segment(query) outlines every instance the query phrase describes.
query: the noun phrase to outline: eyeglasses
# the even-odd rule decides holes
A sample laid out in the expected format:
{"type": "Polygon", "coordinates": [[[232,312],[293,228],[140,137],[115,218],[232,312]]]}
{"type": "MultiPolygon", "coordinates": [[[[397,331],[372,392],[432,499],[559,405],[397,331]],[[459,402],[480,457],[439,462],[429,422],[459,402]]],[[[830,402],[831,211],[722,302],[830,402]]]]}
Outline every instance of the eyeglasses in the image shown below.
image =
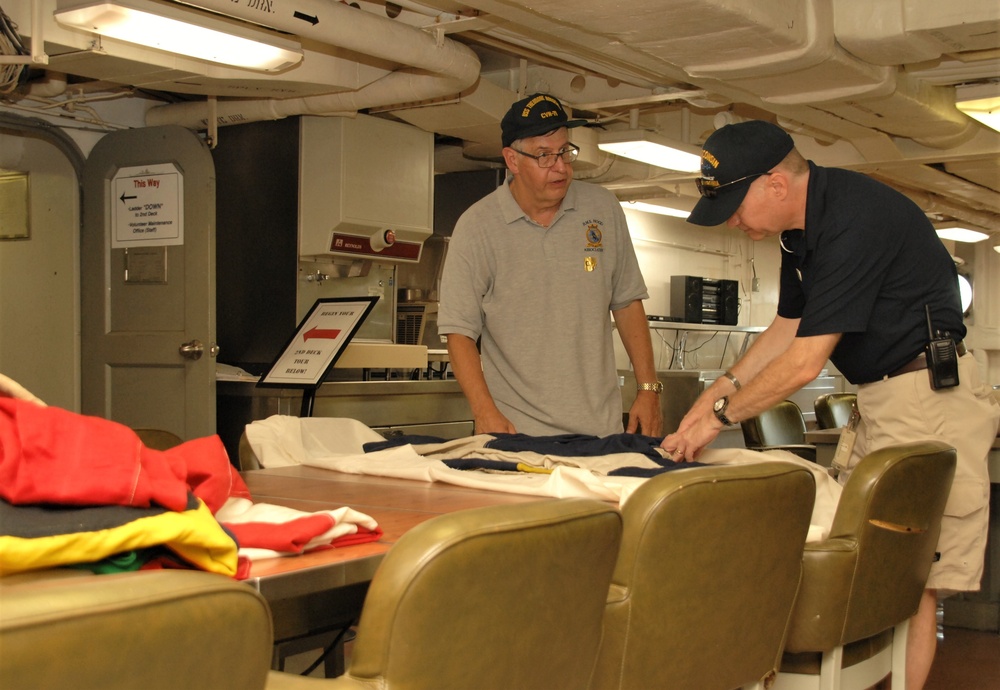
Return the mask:
{"type": "Polygon", "coordinates": [[[538,154],[530,154],[511,147],[517,153],[535,160],[540,168],[549,168],[554,166],[557,158],[561,159],[565,163],[572,163],[577,159],[580,148],[570,143],[568,146],[557,152],[538,154]]]}
{"type": "Polygon", "coordinates": [[[712,184],[714,180],[707,178],[697,178],[695,181],[697,188],[702,197],[709,199],[714,199],[722,189],[746,180],[773,174],[772,172],[764,172],[745,176],[724,184],[718,185],[712,184]]]}

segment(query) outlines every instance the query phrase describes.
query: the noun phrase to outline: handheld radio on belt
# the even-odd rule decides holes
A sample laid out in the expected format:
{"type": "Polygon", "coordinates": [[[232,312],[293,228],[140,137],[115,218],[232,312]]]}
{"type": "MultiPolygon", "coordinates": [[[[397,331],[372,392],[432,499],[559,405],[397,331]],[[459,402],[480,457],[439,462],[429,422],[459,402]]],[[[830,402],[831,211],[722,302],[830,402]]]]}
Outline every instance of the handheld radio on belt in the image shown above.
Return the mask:
{"type": "Polygon", "coordinates": [[[932,326],[929,305],[925,305],[929,337],[929,341],[925,348],[927,365],[930,376],[931,387],[936,390],[957,386],[959,382],[958,357],[954,340],[947,334],[943,334],[939,331],[935,332],[932,326]]]}

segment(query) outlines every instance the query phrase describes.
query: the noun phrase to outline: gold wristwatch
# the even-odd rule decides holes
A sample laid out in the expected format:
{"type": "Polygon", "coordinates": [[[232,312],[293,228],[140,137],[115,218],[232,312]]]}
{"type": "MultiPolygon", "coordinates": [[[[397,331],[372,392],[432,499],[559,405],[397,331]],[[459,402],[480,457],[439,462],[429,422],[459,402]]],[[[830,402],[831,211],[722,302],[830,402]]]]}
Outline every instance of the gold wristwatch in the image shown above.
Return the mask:
{"type": "Polygon", "coordinates": [[[661,381],[657,381],[652,383],[641,383],[637,384],[637,391],[651,391],[657,394],[661,394],[663,390],[663,385],[661,381]]]}

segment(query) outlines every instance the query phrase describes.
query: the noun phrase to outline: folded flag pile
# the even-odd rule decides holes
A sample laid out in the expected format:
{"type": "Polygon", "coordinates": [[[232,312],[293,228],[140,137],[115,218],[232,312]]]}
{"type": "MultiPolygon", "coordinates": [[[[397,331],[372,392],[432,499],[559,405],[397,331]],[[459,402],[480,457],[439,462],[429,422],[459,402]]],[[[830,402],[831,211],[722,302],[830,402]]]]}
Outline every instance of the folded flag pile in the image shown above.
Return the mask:
{"type": "Polygon", "coordinates": [[[0,398],[0,575],[58,566],[97,563],[132,551],[144,554],[138,567],[192,567],[237,577],[247,577],[250,559],[292,554],[377,540],[383,534],[373,518],[348,508],[310,513],[254,502],[217,436],[195,439],[163,452],[147,448],[130,428],[112,421],[9,398],[0,398]]]}

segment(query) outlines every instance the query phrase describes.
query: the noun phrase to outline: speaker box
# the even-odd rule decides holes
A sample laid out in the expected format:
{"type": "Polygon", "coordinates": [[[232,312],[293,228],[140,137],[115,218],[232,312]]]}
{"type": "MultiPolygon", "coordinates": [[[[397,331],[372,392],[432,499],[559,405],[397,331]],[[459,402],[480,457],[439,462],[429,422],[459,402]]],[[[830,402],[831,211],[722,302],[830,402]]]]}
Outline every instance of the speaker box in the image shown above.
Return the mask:
{"type": "Polygon", "coordinates": [[[720,285],[719,308],[719,315],[720,323],[726,325],[737,325],[740,302],[739,304],[738,282],[731,280],[720,280],[720,285]]]}
{"type": "Polygon", "coordinates": [[[703,281],[702,277],[686,276],[671,276],[670,284],[671,298],[670,312],[672,316],[681,318],[684,323],[702,323],[702,301],[703,281]]]}
{"type": "Polygon", "coordinates": [[[670,296],[671,316],[680,318],[687,323],[699,323],[726,325],[736,325],[738,321],[739,302],[737,281],[711,279],[693,276],[672,276],[670,283],[670,296]]]}

